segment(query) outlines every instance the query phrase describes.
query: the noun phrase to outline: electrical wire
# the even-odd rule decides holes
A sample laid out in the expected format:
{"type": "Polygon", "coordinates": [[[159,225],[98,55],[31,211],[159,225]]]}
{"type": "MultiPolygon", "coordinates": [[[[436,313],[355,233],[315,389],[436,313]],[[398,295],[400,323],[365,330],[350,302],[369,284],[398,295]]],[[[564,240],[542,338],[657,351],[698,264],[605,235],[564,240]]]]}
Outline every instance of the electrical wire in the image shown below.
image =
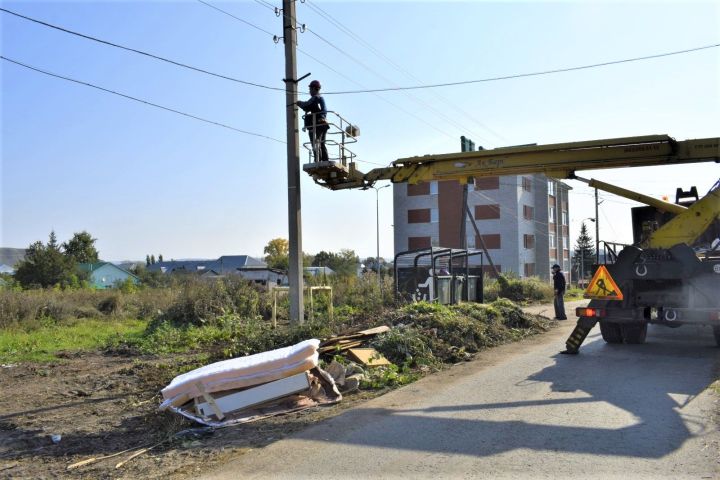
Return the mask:
{"type": "Polygon", "coordinates": [[[104,40],[74,31],[17,13],[4,8],[0,7],[0,11],[4,12],[29,21],[66,33],[99,43],[142,55],[177,66],[219,78],[247,85],[270,90],[281,91],[285,91],[285,88],[274,87],[247,81],[213,72],[146,52],[104,40]]]}
{"type": "Polygon", "coordinates": [[[255,0],[255,2],[262,6],[263,6],[270,9],[270,10],[275,11],[276,7],[270,3],[266,1],[262,0],[255,0]]]}
{"type": "Polygon", "coordinates": [[[202,0],[196,0],[199,2],[222,13],[231,17],[249,26],[269,35],[274,38],[276,35],[254,24],[232,14],[209,3],[202,0]]]}
{"type": "MultiPolygon", "coordinates": [[[[352,38],[370,51],[378,57],[412,80],[420,82],[421,80],[399,65],[347,27],[318,5],[306,0],[306,5],[312,10],[334,26],[339,30],[352,38]]],[[[475,117],[457,105],[433,90],[431,90],[432,94],[444,104],[449,106],[472,121],[481,128],[487,131],[496,137],[502,140],[506,139],[475,118],[475,117]]]]}
{"type": "Polygon", "coordinates": [[[654,59],[694,52],[720,47],[720,43],[651,55],[585,65],[548,70],[536,72],[516,74],[472,80],[434,84],[410,86],[406,87],[396,87],[380,88],[364,90],[354,90],[330,92],[325,92],[324,95],[355,94],[424,89],[463,85],[497,81],[568,72],[614,65],[654,59]]]}
{"type": "Polygon", "coordinates": [[[287,142],[272,137],[244,130],[200,117],[154,103],[86,82],[67,77],[40,69],[0,55],[0,59],[46,75],[83,85],[108,93],[161,109],[187,117],[235,131],[240,133],[258,137],[284,144],[287,142]]]}
{"type": "MultiPolygon", "coordinates": [[[[393,82],[364,63],[331,42],[310,28],[306,28],[307,31],[340,53],[359,65],[364,69],[381,79],[392,84],[393,82]]],[[[465,130],[465,126],[456,122],[456,121],[449,117],[439,110],[409,93],[408,97],[412,100],[420,104],[426,108],[435,112],[437,116],[445,119],[448,124],[453,124],[462,131],[465,130]]],[[[436,129],[451,138],[456,138],[456,136],[444,131],[440,129],[436,129]]]]}

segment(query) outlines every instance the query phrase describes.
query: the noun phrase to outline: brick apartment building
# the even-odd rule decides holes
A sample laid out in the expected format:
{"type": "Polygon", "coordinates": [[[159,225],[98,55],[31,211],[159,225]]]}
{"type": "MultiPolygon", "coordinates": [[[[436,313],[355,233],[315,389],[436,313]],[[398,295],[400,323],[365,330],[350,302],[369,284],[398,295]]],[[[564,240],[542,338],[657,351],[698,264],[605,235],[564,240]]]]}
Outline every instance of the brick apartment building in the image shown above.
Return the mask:
{"type": "MultiPolygon", "coordinates": [[[[513,271],[521,277],[534,276],[549,279],[551,264],[558,263],[567,275],[570,269],[569,210],[568,194],[571,186],[540,174],[477,178],[474,185],[469,185],[468,204],[494,264],[503,272],[513,271]]],[[[407,250],[432,246],[462,248],[461,232],[463,187],[456,181],[434,181],[415,185],[402,183],[394,184],[394,239],[395,253],[407,250]]],[[[464,216],[468,248],[480,248],[480,243],[469,220],[464,216]]],[[[485,269],[489,268],[485,259],[485,269]]]]}

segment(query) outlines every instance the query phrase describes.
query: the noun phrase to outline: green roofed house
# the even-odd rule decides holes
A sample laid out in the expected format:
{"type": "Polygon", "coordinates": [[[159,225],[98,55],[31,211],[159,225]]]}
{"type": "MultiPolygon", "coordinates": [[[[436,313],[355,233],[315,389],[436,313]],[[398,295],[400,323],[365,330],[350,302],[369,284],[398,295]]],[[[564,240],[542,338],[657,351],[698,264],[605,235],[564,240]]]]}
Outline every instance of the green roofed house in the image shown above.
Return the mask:
{"type": "Polygon", "coordinates": [[[90,273],[90,282],[92,287],[96,289],[106,289],[116,287],[120,284],[125,282],[129,277],[135,285],[140,284],[140,279],[135,275],[109,262],[98,262],[94,263],[82,263],[78,265],[81,270],[90,273]]]}

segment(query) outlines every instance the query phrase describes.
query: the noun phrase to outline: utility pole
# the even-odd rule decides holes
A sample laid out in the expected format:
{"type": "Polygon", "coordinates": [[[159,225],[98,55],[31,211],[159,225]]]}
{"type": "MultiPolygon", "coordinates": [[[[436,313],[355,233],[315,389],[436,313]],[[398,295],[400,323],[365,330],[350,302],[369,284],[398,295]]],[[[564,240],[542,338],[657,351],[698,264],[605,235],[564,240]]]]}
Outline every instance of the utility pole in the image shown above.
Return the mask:
{"type": "Polygon", "coordinates": [[[599,207],[598,196],[598,190],[599,189],[595,188],[595,223],[596,255],[596,265],[600,265],[599,258],[599,222],[598,211],[599,207]]]}
{"type": "Polygon", "coordinates": [[[287,140],[288,207],[289,237],[289,269],[288,273],[290,306],[289,317],[291,323],[304,323],[303,273],[302,234],[301,205],[299,142],[297,102],[297,75],[296,54],[297,34],[295,23],[295,0],[283,0],[283,40],[285,48],[285,69],[287,140]]]}

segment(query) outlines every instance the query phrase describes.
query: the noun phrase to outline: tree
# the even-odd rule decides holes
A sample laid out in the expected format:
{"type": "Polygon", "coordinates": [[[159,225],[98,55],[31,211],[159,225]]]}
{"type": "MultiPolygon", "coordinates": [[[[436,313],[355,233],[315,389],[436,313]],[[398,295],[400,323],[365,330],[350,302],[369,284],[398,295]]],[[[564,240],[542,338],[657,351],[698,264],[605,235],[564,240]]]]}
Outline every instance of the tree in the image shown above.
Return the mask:
{"type": "Polygon", "coordinates": [[[269,267],[287,271],[289,267],[289,244],[288,240],[281,238],[276,238],[269,241],[268,244],[264,247],[265,261],[269,267]]]}
{"type": "Polygon", "coordinates": [[[595,261],[595,252],[593,240],[589,234],[585,222],[581,224],[580,234],[577,239],[575,249],[573,255],[573,264],[574,264],[579,278],[583,275],[586,279],[592,272],[592,266],[595,261]]]}
{"type": "Polygon", "coordinates": [[[96,263],[99,259],[99,254],[94,245],[96,241],[87,231],[78,232],[74,233],[73,237],[67,242],[63,243],[64,254],[76,263],[96,263]]]}
{"type": "Polygon", "coordinates": [[[159,263],[163,262],[163,255],[161,254],[159,254],[158,258],[158,262],[161,262],[159,263]]]}
{"type": "Polygon", "coordinates": [[[55,233],[51,231],[47,245],[39,241],[33,243],[26,250],[25,259],[18,263],[14,278],[25,288],[42,287],[48,287],[57,285],[68,286],[78,282],[75,270],[75,263],[72,257],[63,254],[58,245],[55,233]]]}
{"type": "Polygon", "coordinates": [[[153,253],[150,257],[150,262],[151,264],[155,264],[155,257],[153,253]]]}
{"type": "Polygon", "coordinates": [[[355,274],[359,259],[353,250],[344,249],[337,253],[322,251],[316,254],[312,265],[320,267],[323,266],[331,268],[335,273],[341,276],[349,276],[355,274]]]}
{"type": "Polygon", "coordinates": [[[146,256],[146,266],[150,266],[151,264],[150,256],[148,253],[146,256]]]}

